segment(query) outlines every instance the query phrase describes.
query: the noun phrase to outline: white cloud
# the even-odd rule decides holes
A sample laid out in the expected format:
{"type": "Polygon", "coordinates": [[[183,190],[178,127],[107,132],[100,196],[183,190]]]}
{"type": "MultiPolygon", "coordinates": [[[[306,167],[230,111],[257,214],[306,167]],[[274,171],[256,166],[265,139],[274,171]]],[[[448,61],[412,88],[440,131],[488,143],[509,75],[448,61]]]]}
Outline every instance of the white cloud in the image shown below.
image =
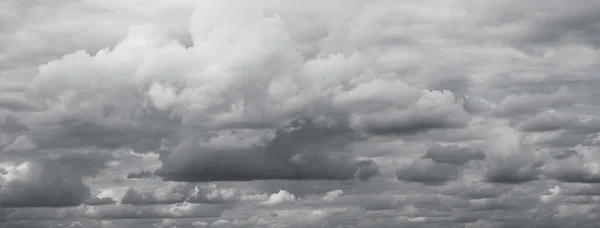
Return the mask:
{"type": "Polygon", "coordinates": [[[275,193],[274,193],[266,200],[262,202],[261,203],[261,204],[269,206],[271,206],[288,202],[292,202],[296,201],[296,197],[292,194],[284,190],[280,190],[279,192],[275,193]]]}

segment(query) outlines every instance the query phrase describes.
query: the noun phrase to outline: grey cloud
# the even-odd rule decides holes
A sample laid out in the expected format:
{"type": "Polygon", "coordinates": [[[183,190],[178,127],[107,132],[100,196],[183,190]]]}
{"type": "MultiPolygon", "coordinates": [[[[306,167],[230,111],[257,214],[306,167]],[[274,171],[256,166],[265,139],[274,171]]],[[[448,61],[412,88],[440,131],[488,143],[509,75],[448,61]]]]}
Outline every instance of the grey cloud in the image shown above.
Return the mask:
{"type": "Polygon", "coordinates": [[[548,133],[543,133],[535,136],[530,139],[529,143],[538,145],[546,147],[552,147],[560,149],[560,148],[565,149],[575,147],[580,145],[588,147],[591,146],[597,146],[599,141],[595,140],[599,133],[589,134],[582,134],[572,133],[565,131],[560,131],[556,132],[548,133]]]}
{"type": "Polygon", "coordinates": [[[452,164],[437,163],[429,159],[424,160],[417,160],[410,164],[404,166],[398,169],[396,173],[397,179],[412,182],[419,182],[427,184],[438,184],[457,179],[458,177],[459,171],[458,167],[452,164]]]}
{"type": "Polygon", "coordinates": [[[540,172],[538,168],[541,164],[537,163],[539,162],[530,161],[526,158],[511,158],[509,159],[492,159],[488,161],[490,163],[487,171],[484,175],[485,181],[493,183],[501,183],[516,184],[533,181],[539,179],[540,172]]]}
{"type": "Polygon", "coordinates": [[[508,42],[522,47],[533,46],[542,46],[557,45],[562,43],[581,42],[594,46],[598,45],[596,39],[599,34],[592,29],[597,25],[598,17],[596,13],[600,6],[595,1],[585,1],[580,4],[570,4],[560,1],[551,1],[541,8],[538,1],[525,3],[516,1],[500,1],[491,7],[498,7],[499,10],[491,11],[492,15],[487,15],[488,22],[507,25],[508,24],[524,26],[525,30],[520,33],[514,33],[509,36],[504,37],[508,42]],[[529,13],[535,9],[555,12],[552,14],[545,14],[533,15],[529,13]],[[502,15],[501,12],[507,12],[508,10],[512,13],[502,15]]]}
{"type": "Polygon", "coordinates": [[[3,122],[1,126],[2,126],[1,130],[2,132],[15,133],[24,132],[28,130],[29,128],[18,120],[12,115],[6,115],[3,122]]]}
{"type": "Polygon", "coordinates": [[[572,184],[570,185],[562,185],[565,189],[565,194],[571,196],[589,196],[600,195],[600,185],[598,184],[572,184]]]}
{"type": "Polygon", "coordinates": [[[370,160],[361,160],[363,161],[359,161],[355,164],[357,165],[357,169],[355,173],[355,177],[360,180],[367,180],[376,175],[380,173],[379,167],[377,165],[374,161],[370,160]]]}
{"type": "Polygon", "coordinates": [[[550,94],[532,94],[526,93],[519,95],[510,95],[500,102],[493,112],[496,115],[504,117],[509,117],[532,114],[536,114],[538,112],[548,108],[554,108],[568,106],[574,104],[574,100],[570,90],[566,87],[562,87],[550,94]]]}
{"type": "Polygon", "coordinates": [[[444,146],[437,144],[432,144],[427,149],[425,154],[419,160],[415,160],[411,163],[403,166],[396,171],[396,175],[399,180],[414,182],[419,182],[429,184],[442,184],[448,181],[456,180],[460,175],[462,168],[461,166],[472,160],[485,160],[486,157],[482,150],[465,147],[461,147],[457,145],[452,145],[444,146]]]}
{"type": "Polygon", "coordinates": [[[46,162],[59,165],[62,170],[67,170],[83,177],[93,177],[102,170],[108,167],[108,163],[116,159],[111,151],[93,149],[71,150],[34,150],[12,151],[7,151],[7,147],[5,147],[3,153],[2,161],[9,162],[17,162],[40,161],[44,163],[46,162]]]}
{"type": "Polygon", "coordinates": [[[525,196],[513,194],[509,194],[498,197],[492,198],[487,198],[472,200],[469,209],[479,211],[500,210],[525,209],[534,208],[538,202],[537,198],[533,196],[525,196]]]}
{"type": "Polygon", "coordinates": [[[78,217],[93,219],[103,219],[107,220],[116,219],[141,219],[164,218],[207,218],[220,216],[222,211],[218,206],[212,205],[190,204],[183,203],[183,204],[164,205],[144,206],[122,205],[109,205],[94,207],[90,207],[82,214],[78,217]]]}
{"type": "MultiPolygon", "coordinates": [[[[394,111],[375,113],[368,115],[360,115],[356,116],[354,123],[358,128],[377,135],[412,135],[438,129],[453,129],[466,127],[471,119],[470,115],[457,103],[453,104],[443,104],[447,107],[431,108],[433,109],[423,108],[415,108],[414,110],[394,111]]],[[[443,93],[438,96],[448,96],[443,93]]]]}
{"type": "Polygon", "coordinates": [[[159,150],[161,143],[161,139],[170,136],[172,126],[163,126],[165,119],[157,119],[152,116],[141,117],[139,122],[123,122],[116,120],[111,120],[110,117],[103,120],[87,120],[80,118],[68,119],[38,130],[34,130],[31,135],[32,140],[38,147],[47,148],[70,148],[93,147],[108,149],[115,149],[124,147],[128,147],[140,152],[146,152],[152,150],[159,150]]]}
{"type": "Polygon", "coordinates": [[[476,114],[487,111],[492,109],[491,103],[484,100],[480,98],[469,96],[465,96],[460,98],[464,101],[463,107],[465,111],[471,114],[476,114]]]}
{"type": "Polygon", "coordinates": [[[483,151],[479,149],[474,149],[466,147],[462,147],[455,145],[444,146],[437,144],[432,144],[427,150],[425,154],[422,158],[426,159],[428,158],[432,160],[437,163],[448,163],[457,165],[461,165],[466,163],[472,160],[485,160],[486,157],[483,151]]]}
{"type": "Polygon", "coordinates": [[[185,185],[168,185],[167,187],[156,189],[152,191],[147,192],[132,188],[129,188],[124,196],[120,200],[121,204],[142,205],[165,204],[183,203],[188,196],[191,186],[185,185]]]}
{"type": "Polygon", "coordinates": [[[526,120],[520,125],[519,130],[523,132],[546,132],[563,130],[568,132],[572,134],[586,134],[595,133],[600,131],[600,120],[594,117],[588,120],[582,120],[583,116],[579,116],[571,114],[556,115],[546,112],[544,112],[537,115],[526,120]]]}
{"type": "Polygon", "coordinates": [[[63,152],[53,153],[50,151],[46,153],[49,155],[57,155],[57,158],[54,159],[64,167],[69,169],[71,172],[75,172],[79,175],[86,176],[94,176],[100,171],[108,167],[108,163],[116,158],[109,152],[105,151],[90,150],[85,152],[63,152]]]}
{"type": "Polygon", "coordinates": [[[567,159],[574,156],[580,156],[578,152],[576,150],[572,150],[566,149],[568,150],[552,151],[552,157],[558,160],[567,159]]]}
{"type": "Polygon", "coordinates": [[[24,98],[22,94],[11,94],[3,93],[5,94],[0,94],[0,110],[19,111],[37,111],[41,110],[41,107],[34,103],[24,98]]]}
{"type": "Polygon", "coordinates": [[[463,183],[459,182],[445,189],[439,190],[444,194],[455,195],[470,199],[476,199],[491,198],[498,197],[509,190],[511,189],[506,186],[484,183],[463,183]]]}
{"type": "Polygon", "coordinates": [[[89,188],[82,183],[81,176],[61,166],[59,163],[50,161],[37,161],[23,163],[14,168],[1,177],[3,187],[0,193],[0,206],[5,207],[63,207],[79,205],[90,196],[89,188]]]}
{"type": "Polygon", "coordinates": [[[144,170],[139,172],[134,172],[127,174],[127,179],[139,179],[151,177],[153,174],[153,173],[149,171],[144,170]]]}
{"type": "Polygon", "coordinates": [[[277,131],[274,138],[265,144],[249,148],[224,150],[220,149],[204,148],[189,142],[181,144],[162,160],[163,164],[156,174],[167,180],[188,181],[244,180],[263,179],[351,179],[359,171],[359,176],[366,177],[363,170],[363,162],[357,163],[347,151],[349,145],[358,138],[356,133],[345,125],[344,121],[340,122],[324,119],[315,119],[303,118],[294,121],[277,131]]]}
{"type": "Polygon", "coordinates": [[[562,148],[567,148],[579,145],[588,146],[593,146],[597,144],[595,139],[600,131],[600,122],[597,117],[593,117],[566,113],[559,113],[555,114],[544,112],[527,119],[520,124],[518,128],[521,132],[525,132],[529,134],[531,138],[531,143],[562,148]]]}
{"type": "MultiPolygon", "coordinates": [[[[11,163],[49,157],[69,172],[51,172],[38,175],[80,181],[69,175],[85,176],[91,188],[121,188],[115,185],[135,184],[124,200],[132,204],[87,206],[66,208],[0,208],[0,219],[9,227],[193,227],[193,223],[216,227],[544,227],[597,227],[599,207],[595,189],[598,128],[597,117],[585,122],[578,115],[598,115],[599,59],[598,22],[600,4],[592,0],[572,2],[557,0],[430,1],[428,5],[420,1],[293,1],[259,0],[250,4],[242,0],[201,1],[189,0],[124,0],[116,2],[63,0],[50,3],[39,1],[4,1],[0,7],[0,64],[0,108],[11,116],[0,128],[2,182],[16,175],[11,163]],[[344,137],[346,130],[280,130],[273,139],[261,140],[257,136],[296,116],[349,115],[351,127],[372,138],[393,141],[378,148],[388,148],[395,153],[379,153],[371,160],[360,159],[375,154],[346,146],[362,142],[344,137]],[[158,174],[166,180],[202,181],[255,180],[248,182],[232,181],[226,185],[264,187],[269,194],[284,189],[299,197],[294,203],[265,207],[242,201],[240,189],[209,187],[173,189],[157,178],[113,181],[115,175],[157,168],[163,162],[158,174]],[[393,181],[396,162],[405,161],[430,143],[450,142],[462,147],[435,147],[413,163],[401,168],[397,178],[426,185],[393,181]],[[563,190],[555,202],[539,203],[543,189],[558,182],[563,190]],[[330,202],[313,202],[308,193],[319,194],[341,188],[345,195],[330,202]],[[114,156],[121,147],[142,154],[134,158],[114,156]],[[543,165],[527,157],[545,151],[543,165]],[[228,210],[208,204],[231,204],[228,210]],[[158,161],[149,151],[161,153],[158,161]],[[509,154],[513,159],[495,159],[509,154]],[[239,132],[249,130],[251,137],[239,132]]],[[[40,186],[27,182],[24,192],[37,192],[50,181],[40,181],[40,186]]],[[[44,193],[59,194],[45,187],[44,193]]],[[[64,194],[78,199],[79,194],[64,194]]]]}
{"type": "Polygon", "coordinates": [[[544,173],[547,177],[560,181],[564,182],[577,183],[600,183],[600,175],[595,170],[593,163],[588,163],[585,158],[581,157],[575,157],[571,157],[566,159],[559,160],[549,164],[547,164],[543,167],[544,173]]]}

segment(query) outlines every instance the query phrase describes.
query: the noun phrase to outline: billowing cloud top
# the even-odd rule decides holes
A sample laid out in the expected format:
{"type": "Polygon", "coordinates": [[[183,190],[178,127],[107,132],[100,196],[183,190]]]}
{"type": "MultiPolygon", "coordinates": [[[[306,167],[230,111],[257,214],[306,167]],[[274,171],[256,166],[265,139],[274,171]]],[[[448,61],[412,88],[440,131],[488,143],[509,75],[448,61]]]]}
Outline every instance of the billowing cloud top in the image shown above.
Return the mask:
{"type": "Polygon", "coordinates": [[[50,4],[39,1],[16,1],[0,3],[0,121],[0,222],[9,227],[431,227],[598,227],[600,184],[598,77],[600,62],[600,4],[593,0],[567,1],[461,0],[448,1],[340,0],[325,1],[257,0],[168,0],[78,1],[62,0],[50,4]]]}

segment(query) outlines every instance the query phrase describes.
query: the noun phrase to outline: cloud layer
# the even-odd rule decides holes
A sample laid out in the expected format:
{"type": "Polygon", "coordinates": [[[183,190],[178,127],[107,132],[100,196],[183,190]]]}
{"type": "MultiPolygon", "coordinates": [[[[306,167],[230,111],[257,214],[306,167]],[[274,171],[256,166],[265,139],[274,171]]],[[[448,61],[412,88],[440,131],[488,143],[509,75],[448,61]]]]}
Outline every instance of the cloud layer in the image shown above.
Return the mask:
{"type": "Polygon", "coordinates": [[[14,1],[0,4],[0,123],[0,222],[2,227],[566,227],[595,227],[599,226],[600,179],[598,81],[600,62],[600,4],[591,0],[568,3],[564,1],[465,0],[447,1],[342,0],[324,1],[233,0],[79,1],[64,0],[49,4],[37,1],[14,1]]]}

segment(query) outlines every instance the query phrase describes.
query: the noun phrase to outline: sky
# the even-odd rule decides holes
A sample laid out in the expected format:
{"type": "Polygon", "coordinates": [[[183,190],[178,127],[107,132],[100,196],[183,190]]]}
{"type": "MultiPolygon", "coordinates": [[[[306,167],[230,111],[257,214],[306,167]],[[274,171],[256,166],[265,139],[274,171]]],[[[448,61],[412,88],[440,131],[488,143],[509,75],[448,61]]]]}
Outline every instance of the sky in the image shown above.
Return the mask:
{"type": "Polygon", "coordinates": [[[119,0],[12,0],[0,2],[0,227],[14,228],[122,228],[252,227],[265,228],[328,227],[334,228],[415,227],[499,228],[506,227],[600,227],[600,76],[600,1],[591,0],[488,0],[251,0],[119,0]]]}

